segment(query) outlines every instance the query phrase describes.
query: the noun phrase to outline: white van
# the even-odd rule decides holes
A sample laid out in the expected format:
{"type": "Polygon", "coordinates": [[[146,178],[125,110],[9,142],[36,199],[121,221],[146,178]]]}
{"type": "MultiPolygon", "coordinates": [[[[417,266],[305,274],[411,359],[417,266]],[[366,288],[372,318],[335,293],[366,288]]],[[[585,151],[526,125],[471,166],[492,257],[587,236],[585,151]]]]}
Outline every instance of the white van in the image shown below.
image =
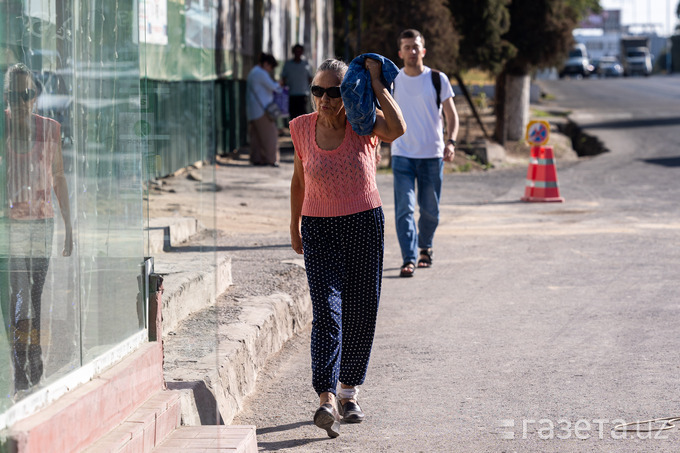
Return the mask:
{"type": "Polygon", "coordinates": [[[568,55],[568,58],[564,66],[559,73],[560,78],[567,76],[573,76],[588,77],[593,72],[594,68],[589,60],[586,48],[584,44],[578,42],[571,50],[568,55]]]}

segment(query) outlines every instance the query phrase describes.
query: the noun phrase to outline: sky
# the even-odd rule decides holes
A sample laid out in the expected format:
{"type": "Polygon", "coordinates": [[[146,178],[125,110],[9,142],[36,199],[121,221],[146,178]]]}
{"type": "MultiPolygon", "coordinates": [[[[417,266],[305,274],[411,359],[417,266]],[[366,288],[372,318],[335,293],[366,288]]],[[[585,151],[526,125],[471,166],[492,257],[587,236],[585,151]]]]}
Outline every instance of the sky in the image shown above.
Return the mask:
{"type": "Polygon", "coordinates": [[[675,14],[679,0],[600,0],[600,5],[605,9],[617,9],[621,10],[621,20],[623,25],[627,25],[639,23],[656,23],[662,25],[658,32],[662,35],[666,36],[671,35],[678,21],[675,14]]]}

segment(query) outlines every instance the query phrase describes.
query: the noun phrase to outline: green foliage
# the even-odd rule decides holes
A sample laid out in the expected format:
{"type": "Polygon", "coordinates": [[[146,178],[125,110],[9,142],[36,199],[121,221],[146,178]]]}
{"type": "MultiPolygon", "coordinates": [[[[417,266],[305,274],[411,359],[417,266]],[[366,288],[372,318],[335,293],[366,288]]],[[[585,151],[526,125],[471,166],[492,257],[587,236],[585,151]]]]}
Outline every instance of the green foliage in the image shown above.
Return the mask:
{"type": "Polygon", "coordinates": [[[531,68],[555,66],[562,62],[573,41],[571,31],[588,11],[600,12],[599,0],[423,0],[417,3],[410,0],[335,0],[335,32],[336,55],[343,56],[349,47],[349,59],[363,52],[375,52],[384,55],[401,66],[397,45],[397,37],[404,28],[416,28],[425,35],[427,49],[426,64],[450,74],[466,69],[479,68],[497,75],[503,70],[517,74],[526,74],[531,68]]]}
{"type": "Polygon", "coordinates": [[[451,166],[450,171],[457,173],[465,173],[470,172],[474,170],[489,170],[495,167],[490,163],[484,163],[478,156],[466,154],[465,157],[466,161],[462,164],[456,165],[451,166]]]}
{"type": "Polygon", "coordinates": [[[457,29],[461,35],[460,63],[463,69],[478,68],[498,74],[507,60],[516,54],[516,48],[502,36],[510,29],[510,18],[508,6],[511,0],[450,0],[450,7],[457,29]]]}
{"type": "Polygon", "coordinates": [[[474,97],[474,101],[477,108],[483,110],[487,108],[488,108],[488,100],[485,92],[481,91],[478,95],[474,97]]]}
{"type": "MultiPolygon", "coordinates": [[[[424,35],[427,52],[425,64],[449,74],[457,71],[458,49],[459,38],[454,27],[447,0],[423,0],[419,2],[408,0],[395,0],[388,2],[381,0],[362,0],[363,4],[363,20],[361,30],[361,46],[357,49],[356,42],[359,15],[354,11],[349,16],[349,27],[348,37],[350,45],[350,58],[366,52],[374,52],[385,56],[401,67],[402,62],[398,55],[397,37],[406,28],[416,28],[424,35]]],[[[346,41],[345,32],[345,15],[343,6],[346,0],[336,0],[335,42],[337,55],[343,55],[346,41]]]]}
{"type": "Polygon", "coordinates": [[[555,116],[552,113],[544,110],[538,109],[532,109],[531,112],[531,117],[534,118],[543,118],[555,116]]]}
{"type": "Polygon", "coordinates": [[[543,68],[559,65],[564,59],[573,42],[572,31],[588,11],[600,12],[599,0],[512,0],[508,7],[511,21],[510,28],[504,37],[517,49],[517,55],[508,61],[505,68],[508,74],[521,75],[527,74],[531,68],[543,68]]]}

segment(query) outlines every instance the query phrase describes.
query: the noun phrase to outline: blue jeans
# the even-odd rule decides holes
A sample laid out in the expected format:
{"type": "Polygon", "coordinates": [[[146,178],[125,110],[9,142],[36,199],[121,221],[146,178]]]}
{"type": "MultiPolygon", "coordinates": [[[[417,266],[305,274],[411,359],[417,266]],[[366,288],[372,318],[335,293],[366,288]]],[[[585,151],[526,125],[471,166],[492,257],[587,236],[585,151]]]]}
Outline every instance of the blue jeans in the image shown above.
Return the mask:
{"type": "Polygon", "coordinates": [[[432,248],[434,234],[439,222],[439,206],[443,176],[443,159],[439,158],[423,159],[413,159],[400,156],[392,156],[392,167],[394,179],[394,193],[397,235],[404,263],[411,262],[416,263],[419,248],[432,248]],[[416,227],[415,215],[416,195],[419,208],[419,219],[416,227]]]}

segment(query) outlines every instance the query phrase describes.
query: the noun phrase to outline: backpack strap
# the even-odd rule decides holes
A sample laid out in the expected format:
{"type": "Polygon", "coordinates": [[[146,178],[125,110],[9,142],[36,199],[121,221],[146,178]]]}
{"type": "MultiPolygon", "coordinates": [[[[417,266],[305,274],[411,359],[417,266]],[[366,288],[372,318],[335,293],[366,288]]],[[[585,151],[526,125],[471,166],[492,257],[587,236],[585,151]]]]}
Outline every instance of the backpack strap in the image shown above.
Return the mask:
{"type": "MultiPolygon", "coordinates": [[[[437,109],[439,109],[441,104],[440,94],[441,88],[441,84],[440,71],[432,69],[431,72],[431,80],[436,92],[436,101],[437,109]]],[[[393,88],[392,93],[394,93],[396,89],[396,78],[393,82],[393,88]]]]}
{"type": "Polygon", "coordinates": [[[432,69],[431,72],[432,83],[435,89],[436,93],[436,101],[437,109],[439,109],[441,104],[440,94],[441,88],[441,84],[440,71],[439,71],[432,69]]]}

